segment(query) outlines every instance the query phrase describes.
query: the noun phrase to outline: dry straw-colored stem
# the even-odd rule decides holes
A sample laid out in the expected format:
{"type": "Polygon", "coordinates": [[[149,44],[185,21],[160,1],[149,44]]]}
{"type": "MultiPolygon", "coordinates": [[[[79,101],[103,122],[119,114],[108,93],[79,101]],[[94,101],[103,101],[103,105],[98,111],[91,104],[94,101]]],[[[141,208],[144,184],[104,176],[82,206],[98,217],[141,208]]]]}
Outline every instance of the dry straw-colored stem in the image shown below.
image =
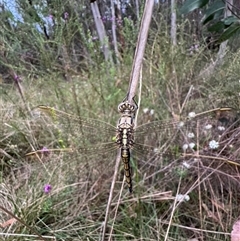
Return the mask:
{"type": "Polygon", "coordinates": [[[144,52],[145,52],[145,48],[147,40],[149,27],[150,25],[152,14],[154,2],[154,0],[147,0],[145,4],[144,12],[142,18],[139,35],[138,34],[138,39],[133,62],[132,69],[130,77],[130,81],[129,86],[127,99],[131,104],[133,98],[136,94],[137,87],[138,85],[140,72],[142,64],[144,52]]]}

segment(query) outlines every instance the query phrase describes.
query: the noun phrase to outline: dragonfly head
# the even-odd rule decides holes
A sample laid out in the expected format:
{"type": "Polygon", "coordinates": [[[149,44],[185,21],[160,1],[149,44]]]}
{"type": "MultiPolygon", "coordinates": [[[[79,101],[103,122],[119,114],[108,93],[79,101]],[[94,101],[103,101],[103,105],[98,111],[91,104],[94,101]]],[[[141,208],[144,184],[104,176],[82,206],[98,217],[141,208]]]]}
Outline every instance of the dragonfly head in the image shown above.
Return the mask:
{"type": "Polygon", "coordinates": [[[125,102],[120,103],[118,107],[118,111],[121,113],[128,113],[130,114],[135,113],[136,109],[137,109],[135,105],[130,104],[128,101],[123,101],[125,102]]]}

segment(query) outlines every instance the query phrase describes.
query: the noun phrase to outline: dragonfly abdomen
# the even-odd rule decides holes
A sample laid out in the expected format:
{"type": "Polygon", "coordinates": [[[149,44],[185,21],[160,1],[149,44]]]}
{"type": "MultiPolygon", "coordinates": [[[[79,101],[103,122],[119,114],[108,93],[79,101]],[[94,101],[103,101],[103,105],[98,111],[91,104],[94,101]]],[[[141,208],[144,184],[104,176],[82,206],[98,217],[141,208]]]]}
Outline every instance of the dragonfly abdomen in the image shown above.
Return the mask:
{"type": "Polygon", "coordinates": [[[126,180],[129,190],[130,193],[132,193],[132,180],[131,175],[130,158],[130,150],[128,149],[122,148],[121,150],[121,154],[122,160],[124,164],[124,168],[126,180]]]}
{"type": "Polygon", "coordinates": [[[127,183],[129,188],[129,192],[132,193],[132,180],[131,176],[130,157],[130,149],[132,146],[134,142],[133,137],[133,131],[132,127],[129,127],[129,126],[125,128],[118,128],[118,138],[117,142],[119,145],[121,149],[121,157],[124,165],[124,169],[126,180],[127,183]]]}

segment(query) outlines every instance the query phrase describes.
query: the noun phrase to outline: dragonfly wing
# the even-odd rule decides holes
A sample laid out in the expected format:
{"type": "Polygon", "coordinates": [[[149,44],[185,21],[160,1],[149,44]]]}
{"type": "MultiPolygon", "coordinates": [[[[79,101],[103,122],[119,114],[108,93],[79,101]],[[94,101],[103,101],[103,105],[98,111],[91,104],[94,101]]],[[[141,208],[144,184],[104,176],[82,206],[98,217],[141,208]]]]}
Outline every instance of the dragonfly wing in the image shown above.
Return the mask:
{"type": "Polygon", "coordinates": [[[131,155],[136,166],[137,171],[133,172],[141,174],[140,180],[144,180],[145,186],[149,187],[154,186],[161,187],[161,181],[164,180],[171,182],[171,176],[178,175],[184,175],[190,172],[186,171],[191,168],[196,168],[197,163],[208,166],[213,163],[219,165],[229,160],[235,160],[240,158],[238,141],[235,134],[239,135],[239,123],[236,122],[236,114],[233,109],[224,111],[218,110],[211,112],[206,112],[202,115],[198,115],[190,120],[186,119],[184,126],[180,121],[168,122],[151,122],[138,127],[135,132],[135,141],[131,155]],[[184,144],[187,149],[184,149],[184,144]]]}
{"type": "Polygon", "coordinates": [[[45,119],[46,127],[46,131],[50,132],[55,136],[55,140],[54,144],[61,148],[68,148],[70,147],[74,150],[78,149],[81,153],[85,155],[94,154],[112,151],[117,148],[114,137],[116,136],[116,128],[108,123],[102,121],[89,118],[84,118],[69,114],[55,109],[50,107],[42,106],[37,107],[42,112],[41,118],[45,119]]]}
{"type": "Polygon", "coordinates": [[[219,136],[223,133],[223,130],[218,128],[219,126],[224,125],[231,125],[232,121],[231,120],[227,121],[228,120],[227,116],[232,115],[233,110],[229,108],[220,108],[210,111],[206,111],[202,113],[196,114],[196,116],[192,118],[183,118],[183,120],[176,121],[170,122],[172,121],[156,121],[145,124],[140,126],[136,128],[135,135],[135,143],[134,147],[137,153],[143,153],[146,157],[146,153],[151,154],[150,156],[153,156],[157,154],[161,155],[165,152],[170,153],[170,152],[174,153],[179,157],[179,152],[181,153],[185,151],[184,146],[190,151],[193,150],[205,150],[211,140],[219,140],[219,136]]]}
{"type": "Polygon", "coordinates": [[[167,130],[171,132],[176,130],[183,129],[185,130],[194,128],[199,121],[203,122],[205,120],[207,122],[211,120],[215,120],[215,121],[228,123],[228,120],[227,116],[231,116],[236,114],[232,113],[235,111],[231,108],[218,108],[211,110],[202,112],[197,114],[194,113],[194,117],[183,117],[176,121],[169,120],[167,121],[155,121],[151,122],[141,125],[136,128],[135,132],[141,134],[139,135],[144,135],[150,133],[154,131],[167,130]]]}

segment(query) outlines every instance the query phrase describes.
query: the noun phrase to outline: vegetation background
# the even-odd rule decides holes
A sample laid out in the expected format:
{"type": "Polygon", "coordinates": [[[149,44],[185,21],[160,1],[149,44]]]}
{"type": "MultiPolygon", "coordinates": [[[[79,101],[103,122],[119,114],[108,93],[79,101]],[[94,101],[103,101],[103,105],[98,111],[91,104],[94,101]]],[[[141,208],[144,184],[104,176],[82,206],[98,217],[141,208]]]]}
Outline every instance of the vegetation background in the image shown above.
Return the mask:
{"type": "MultiPolygon", "coordinates": [[[[1,3],[0,26],[0,96],[1,120],[0,143],[0,240],[37,240],[36,233],[42,234],[43,240],[100,240],[102,227],[114,166],[115,152],[83,154],[83,149],[78,148],[83,141],[91,147],[91,142],[104,137],[106,130],[100,127],[88,134],[89,144],[76,128],[77,116],[101,120],[115,126],[118,118],[117,107],[126,95],[144,4],[144,0],[126,1],[34,1],[16,0],[17,16],[5,1],[1,3]],[[36,107],[40,105],[50,106],[73,115],[69,116],[41,112],[36,107]]],[[[214,151],[206,150],[206,142],[218,134],[212,129],[212,136],[206,135],[203,130],[208,117],[201,119],[198,129],[198,156],[182,158],[172,154],[182,144],[179,140],[166,148],[164,157],[133,160],[134,180],[134,196],[129,196],[126,188],[122,189],[123,169],[119,173],[114,193],[107,231],[106,240],[229,240],[233,224],[239,218],[239,167],[238,140],[239,128],[237,111],[227,112],[225,117],[227,129],[221,137],[220,148],[214,151]]],[[[176,1],[160,0],[155,3],[142,70],[141,103],[138,118],[139,125],[151,121],[172,121],[191,112],[201,112],[221,107],[232,107],[238,111],[240,90],[239,71],[239,1],[176,1]]],[[[108,131],[110,139],[114,136],[114,131],[108,131]]],[[[167,143],[169,139],[166,134],[162,139],[167,143]]],[[[219,120],[219,116],[211,119],[214,123],[219,120]]],[[[166,130],[162,127],[163,136],[166,130]]]]}

